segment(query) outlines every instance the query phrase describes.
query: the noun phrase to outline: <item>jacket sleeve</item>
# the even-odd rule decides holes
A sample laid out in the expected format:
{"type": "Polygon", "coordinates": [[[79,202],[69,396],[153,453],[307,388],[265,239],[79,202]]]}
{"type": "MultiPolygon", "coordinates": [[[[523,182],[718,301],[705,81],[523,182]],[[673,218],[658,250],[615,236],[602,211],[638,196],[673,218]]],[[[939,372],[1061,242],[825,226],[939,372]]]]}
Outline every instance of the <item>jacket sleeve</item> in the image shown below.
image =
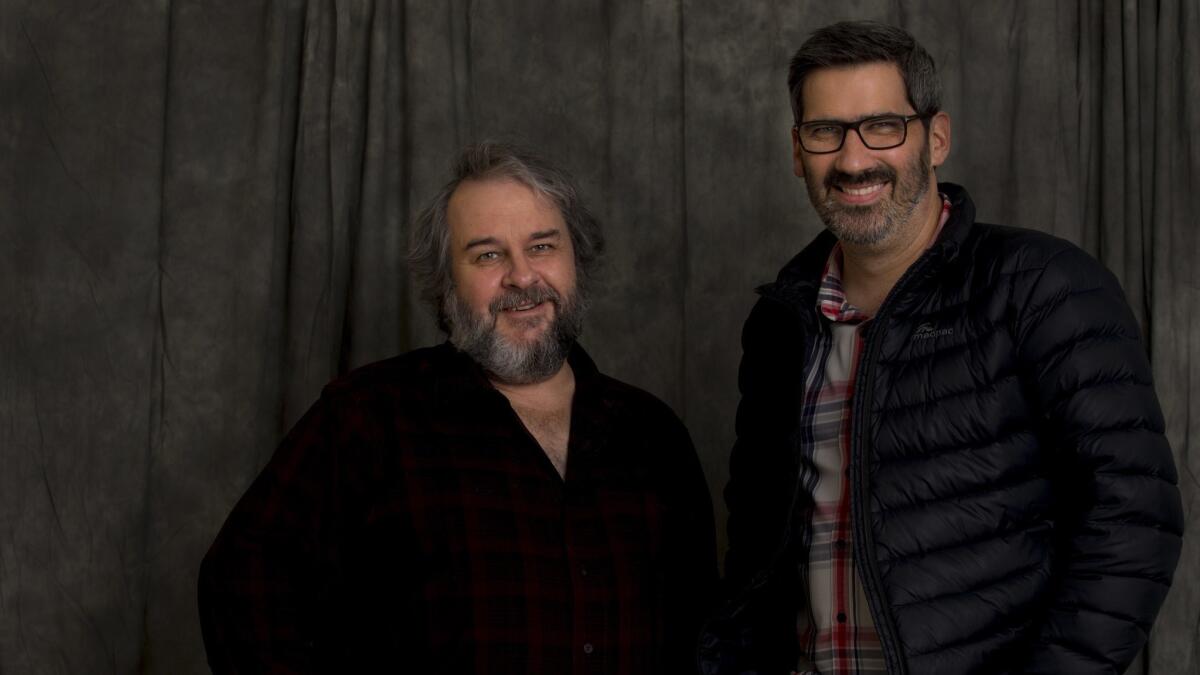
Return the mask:
{"type": "Polygon", "coordinates": [[[736,416],[736,439],[730,457],[730,476],[724,495],[728,510],[728,546],[725,569],[727,593],[735,594],[745,586],[755,573],[764,571],[783,539],[797,475],[794,435],[798,412],[804,358],[802,340],[798,330],[786,330],[788,322],[797,322],[785,309],[769,300],[759,299],[742,329],[743,352],[738,375],[740,398],[736,416]]]}
{"type": "Polygon", "coordinates": [[[725,602],[704,627],[699,646],[701,671],[706,675],[751,675],[787,672],[795,662],[794,625],[801,596],[793,574],[769,574],[771,565],[784,543],[797,480],[795,438],[804,360],[804,343],[797,316],[774,300],[759,300],[745,324],[742,337],[743,354],[739,371],[740,400],[736,423],[737,438],[730,458],[730,478],[724,493],[729,512],[729,542],[725,570],[725,602]]]}
{"type": "Polygon", "coordinates": [[[336,577],[338,545],[333,541],[339,509],[337,501],[338,453],[349,435],[328,397],[323,396],[286,436],[268,464],[234,508],[203,561],[199,579],[199,605],[203,638],[213,673],[322,673],[321,653],[330,634],[323,617],[335,614],[326,606],[336,577]]]}
{"type": "Polygon", "coordinates": [[[1052,255],[1045,267],[1025,273],[1015,285],[1016,328],[1022,369],[1035,395],[1047,437],[1054,442],[1055,501],[1059,506],[1057,579],[1053,596],[1048,599],[1035,642],[1022,673],[1121,673],[1137,654],[1166,595],[1180,553],[1183,522],[1176,473],[1139,328],[1114,277],[1086,253],[1072,246],[1052,255]]]}

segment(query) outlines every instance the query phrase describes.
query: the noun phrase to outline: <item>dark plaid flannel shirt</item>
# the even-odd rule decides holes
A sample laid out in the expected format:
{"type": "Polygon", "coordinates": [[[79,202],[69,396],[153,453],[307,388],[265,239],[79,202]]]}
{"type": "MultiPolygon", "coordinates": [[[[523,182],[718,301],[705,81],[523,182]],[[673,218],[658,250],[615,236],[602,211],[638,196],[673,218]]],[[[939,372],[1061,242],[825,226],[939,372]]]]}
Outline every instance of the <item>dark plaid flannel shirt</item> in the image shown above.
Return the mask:
{"type": "Polygon", "coordinates": [[[447,344],[371,365],[333,382],[288,436],[230,516],[202,564],[199,604],[206,647],[213,672],[297,673],[336,672],[629,675],[695,672],[695,639],[716,579],[713,520],[706,483],[687,432],[674,414],[653,396],[604,376],[578,346],[569,358],[576,377],[566,477],[563,481],[505,399],[471,361],[447,344]]]}

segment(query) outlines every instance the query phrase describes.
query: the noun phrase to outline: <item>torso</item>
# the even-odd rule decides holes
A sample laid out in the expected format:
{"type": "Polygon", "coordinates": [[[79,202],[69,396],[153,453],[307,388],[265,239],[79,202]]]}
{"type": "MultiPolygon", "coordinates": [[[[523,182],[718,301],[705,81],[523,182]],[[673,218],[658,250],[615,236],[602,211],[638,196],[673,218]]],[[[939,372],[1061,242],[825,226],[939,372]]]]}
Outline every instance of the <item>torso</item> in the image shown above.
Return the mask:
{"type": "MultiPolygon", "coordinates": [[[[465,356],[447,344],[359,370],[331,392],[319,419],[344,419],[362,443],[355,470],[337,476],[339,513],[356,522],[352,533],[320,541],[338,548],[337,594],[346,601],[347,615],[332,618],[327,654],[350,661],[347,672],[377,672],[394,666],[398,648],[415,672],[476,674],[549,673],[560,675],[656,675],[688,671],[694,662],[692,641],[671,639],[698,629],[702,601],[715,578],[711,524],[674,515],[712,513],[699,465],[684,431],[667,408],[644,393],[593,373],[589,390],[565,378],[551,391],[529,386],[497,397],[465,356]],[[559,430],[556,467],[565,467],[567,439],[573,432],[587,440],[572,463],[570,480],[563,481],[531,446],[535,439],[545,451],[556,446],[544,429],[559,430]],[[395,415],[360,415],[364,410],[396,411],[395,415]]],[[[305,471],[322,470],[327,464],[304,461],[305,471]]],[[[325,423],[315,430],[325,439],[325,423]]]]}

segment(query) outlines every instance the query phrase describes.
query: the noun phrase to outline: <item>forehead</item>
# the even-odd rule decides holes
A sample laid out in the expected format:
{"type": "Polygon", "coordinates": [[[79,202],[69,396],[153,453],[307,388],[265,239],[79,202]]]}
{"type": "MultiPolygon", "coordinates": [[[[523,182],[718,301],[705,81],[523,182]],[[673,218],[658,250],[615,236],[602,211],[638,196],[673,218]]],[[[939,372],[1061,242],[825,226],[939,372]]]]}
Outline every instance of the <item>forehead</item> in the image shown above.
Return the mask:
{"type": "Polygon", "coordinates": [[[872,115],[888,113],[899,114],[911,114],[915,112],[908,102],[903,78],[899,69],[893,62],[875,62],[855,65],[819,68],[808,74],[802,87],[803,116],[804,121],[818,119],[852,120],[872,115]]]}
{"type": "Polygon", "coordinates": [[[535,193],[532,189],[514,179],[498,179],[468,180],[461,183],[452,194],[447,207],[447,217],[452,244],[458,245],[474,239],[490,237],[500,240],[524,238],[535,232],[566,229],[561,213],[552,201],[535,193]]]}

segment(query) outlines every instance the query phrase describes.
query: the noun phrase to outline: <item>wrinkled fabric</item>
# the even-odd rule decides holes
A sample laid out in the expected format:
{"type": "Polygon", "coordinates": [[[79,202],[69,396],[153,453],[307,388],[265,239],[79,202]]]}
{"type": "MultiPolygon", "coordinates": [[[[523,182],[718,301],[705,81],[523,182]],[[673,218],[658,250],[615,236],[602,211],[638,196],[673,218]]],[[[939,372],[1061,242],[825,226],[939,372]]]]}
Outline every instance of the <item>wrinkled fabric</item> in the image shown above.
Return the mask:
{"type": "MultiPolygon", "coordinates": [[[[691,430],[714,495],[725,484],[737,397],[738,334],[759,286],[822,228],[791,166],[785,63],[811,30],[836,20],[873,18],[904,26],[929,48],[938,64],[955,144],[938,177],[972,186],[983,219],[1050,231],[1081,245],[1117,274],[1146,336],[1186,506],[1200,507],[1200,322],[1200,228],[1194,227],[1200,207],[1200,8],[1194,0],[960,3],[956,0],[864,0],[857,2],[547,1],[148,0],[123,2],[1,0],[0,19],[0,672],[32,675],[88,672],[205,673],[194,592],[199,561],[226,516],[283,435],[335,374],[441,339],[407,278],[404,243],[411,216],[447,179],[452,155],[468,140],[501,136],[530,143],[571,170],[607,231],[610,255],[584,338],[603,371],[653,392],[673,407],[691,430]]],[[[1191,674],[1200,666],[1195,626],[1200,612],[1200,526],[1190,521],[1179,577],[1159,617],[1144,664],[1151,675],[1191,674]]]]}

